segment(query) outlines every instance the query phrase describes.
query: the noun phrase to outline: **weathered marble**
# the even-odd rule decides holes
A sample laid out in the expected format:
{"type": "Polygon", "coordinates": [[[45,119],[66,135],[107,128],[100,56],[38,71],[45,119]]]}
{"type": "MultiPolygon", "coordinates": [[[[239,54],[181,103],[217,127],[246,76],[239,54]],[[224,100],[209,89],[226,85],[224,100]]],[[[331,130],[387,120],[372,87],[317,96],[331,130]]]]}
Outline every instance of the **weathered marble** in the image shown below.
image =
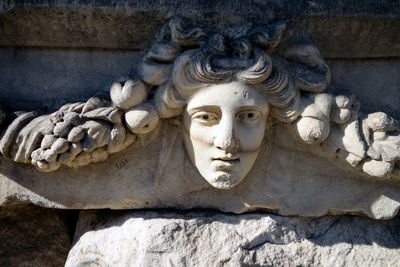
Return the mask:
{"type": "MultiPolygon", "coordinates": [[[[346,212],[362,214],[376,218],[390,218],[398,212],[399,200],[399,183],[375,180],[359,176],[350,168],[346,171],[336,166],[334,162],[315,156],[308,152],[292,151],[272,143],[272,139],[281,140],[282,132],[265,140],[265,144],[253,169],[242,183],[230,190],[218,190],[207,183],[193,167],[185,153],[179,130],[175,125],[163,124],[160,129],[162,138],[155,136],[153,140],[142,140],[148,146],[143,146],[138,142],[120,153],[110,156],[106,162],[93,164],[83,168],[71,169],[63,168],[51,173],[38,172],[34,167],[3,160],[1,166],[1,203],[5,204],[23,200],[47,207],[84,209],[99,208],[127,209],[179,207],[185,209],[200,207],[220,209],[225,211],[242,212],[259,208],[263,208],[285,215],[320,216],[327,213],[336,214],[346,212]]],[[[340,159],[336,164],[341,164],[340,159]]]]}
{"type": "Polygon", "coordinates": [[[378,222],[364,218],[348,216],[331,216],[314,219],[281,217],[263,213],[254,213],[238,215],[223,214],[212,211],[189,212],[153,211],[128,212],[92,211],[83,211],[80,216],[73,246],[68,256],[66,266],[85,266],[89,264],[105,266],[272,266],[397,266],[400,259],[400,222],[399,218],[378,222]]]}
{"type": "Polygon", "coordinates": [[[99,94],[84,102],[66,104],[53,113],[42,115],[38,112],[7,112],[0,144],[0,151],[4,158],[1,168],[1,204],[26,200],[48,207],[73,208],[154,208],[177,207],[185,209],[194,208],[212,208],[239,213],[257,209],[266,209],[285,215],[316,216],[341,213],[362,214],[378,219],[393,217],[399,211],[400,145],[400,122],[383,112],[363,113],[356,98],[348,93],[330,91],[331,73],[319,50],[303,32],[290,28],[282,21],[262,25],[249,22],[216,29],[203,27],[186,18],[174,16],[161,32],[157,40],[147,52],[130,77],[116,81],[110,88],[110,97],[99,94]],[[10,162],[33,164],[39,171],[55,173],[46,175],[10,162]]]}

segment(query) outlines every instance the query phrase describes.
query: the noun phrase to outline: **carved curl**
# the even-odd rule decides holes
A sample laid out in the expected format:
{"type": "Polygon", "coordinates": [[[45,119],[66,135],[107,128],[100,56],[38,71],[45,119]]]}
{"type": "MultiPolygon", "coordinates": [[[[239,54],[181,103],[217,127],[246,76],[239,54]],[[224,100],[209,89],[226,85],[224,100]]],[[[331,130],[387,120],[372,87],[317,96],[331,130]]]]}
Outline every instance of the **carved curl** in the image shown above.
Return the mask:
{"type": "MultiPolygon", "coordinates": [[[[171,72],[171,77],[165,84],[158,89],[155,96],[156,106],[161,116],[166,118],[179,115],[187,98],[197,90],[208,86],[211,84],[224,83],[235,80],[255,86],[264,92],[272,108],[271,113],[276,120],[282,122],[293,122],[299,115],[299,109],[300,97],[299,88],[296,87],[298,79],[293,71],[287,70],[290,66],[280,57],[279,46],[285,35],[286,25],[281,22],[264,25],[254,25],[250,22],[214,31],[207,35],[201,35],[207,37],[205,41],[197,43],[197,48],[192,46],[175,59],[171,72]]],[[[304,69],[308,68],[308,62],[301,61],[305,57],[298,55],[299,60],[293,59],[299,64],[305,64],[304,69]]],[[[324,64],[320,55],[315,54],[320,60],[320,65],[324,64]]],[[[319,90],[324,89],[329,81],[325,81],[325,87],[319,90]]],[[[170,41],[175,42],[172,36],[170,41]]],[[[185,47],[180,47],[183,52],[185,47]]],[[[313,80],[308,83],[313,84],[313,80]]]]}

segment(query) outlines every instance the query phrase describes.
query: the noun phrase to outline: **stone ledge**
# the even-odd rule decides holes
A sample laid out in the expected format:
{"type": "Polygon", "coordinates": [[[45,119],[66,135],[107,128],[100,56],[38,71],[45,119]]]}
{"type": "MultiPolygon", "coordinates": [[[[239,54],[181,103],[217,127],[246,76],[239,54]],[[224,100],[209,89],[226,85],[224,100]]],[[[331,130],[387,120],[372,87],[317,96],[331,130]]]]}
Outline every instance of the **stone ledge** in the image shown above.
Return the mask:
{"type": "Polygon", "coordinates": [[[311,34],[327,58],[353,58],[396,57],[400,56],[399,18],[400,6],[390,1],[385,1],[378,4],[369,0],[361,6],[351,2],[344,4],[335,4],[328,1],[316,3],[308,1],[303,4],[291,1],[284,3],[277,1],[271,1],[264,3],[246,2],[232,0],[228,1],[218,1],[212,5],[207,5],[207,1],[202,2],[174,1],[166,4],[162,2],[130,1],[126,2],[114,1],[112,5],[101,1],[95,1],[88,4],[84,1],[57,1],[57,4],[51,4],[47,1],[15,1],[15,7],[0,16],[0,35],[4,37],[0,41],[0,46],[79,48],[92,48],[130,50],[139,50],[148,49],[158,31],[168,20],[172,14],[179,14],[186,15],[206,24],[215,24],[215,21],[222,21],[222,24],[230,24],[248,20],[259,23],[263,23],[273,20],[288,20],[292,22],[292,26],[299,28],[311,34]],[[214,10],[223,10],[218,13],[214,10]]]}
{"type": "MultiPolygon", "coordinates": [[[[239,0],[216,0],[212,1],[208,0],[195,1],[185,0],[173,0],[169,1],[157,0],[142,1],[132,0],[116,0],[112,1],[98,0],[91,1],[81,0],[60,0],[56,1],[46,0],[7,0],[9,8],[16,6],[36,6],[59,7],[105,8],[116,8],[146,10],[153,10],[179,12],[190,12],[194,13],[201,12],[214,12],[217,10],[222,13],[236,13],[244,15],[257,13],[262,15],[266,10],[277,11],[273,13],[280,17],[290,16],[294,14],[317,15],[323,15],[328,16],[341,15],[346,16],[353,15],[394,16],[399,16],[400,6],[396,1],[386,0],[374,1],[376,0],[365,0],[362,2],[355,0],[348,0],[335,2],[326,0],[322,1],[283,1],[271,0],[265,1],[249,0],[245,1],[239,0]]],[[[269,13],[270,17],[274,15],[269,13]]]]}

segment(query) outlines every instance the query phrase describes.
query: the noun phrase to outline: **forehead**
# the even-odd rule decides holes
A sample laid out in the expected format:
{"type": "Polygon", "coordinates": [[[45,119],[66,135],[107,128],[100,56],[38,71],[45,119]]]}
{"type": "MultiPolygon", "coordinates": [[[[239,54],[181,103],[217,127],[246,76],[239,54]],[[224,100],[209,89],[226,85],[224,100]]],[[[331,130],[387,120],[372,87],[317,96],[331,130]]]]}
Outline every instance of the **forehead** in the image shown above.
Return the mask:
{"type": "Polygon", "coordinates": [[[188,110],[204,106],[217,106],[223,108],[230,108],[234,109],[239,108],[245,106],[252,106],[262,108],[267,108],[268,104],[264,95],[258,91],[254,87],[238,82],[230,82],[232,83],[212,85],[206,88],[200,89],[193,94],[190,98],[187,105],[188,110]]]}

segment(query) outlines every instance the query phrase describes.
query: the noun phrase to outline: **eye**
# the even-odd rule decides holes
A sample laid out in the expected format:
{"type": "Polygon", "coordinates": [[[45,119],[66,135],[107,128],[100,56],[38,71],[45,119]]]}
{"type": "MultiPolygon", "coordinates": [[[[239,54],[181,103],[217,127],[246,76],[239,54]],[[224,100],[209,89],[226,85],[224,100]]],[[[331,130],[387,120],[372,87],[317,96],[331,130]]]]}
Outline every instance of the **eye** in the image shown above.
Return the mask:
{"type": "Polygon", "coordinates": [[[192,120],[198,121],[199,122],[203,124],[211,125],[217,123],[219,120],[219,118],[217,114],[210,112],[201,111],[194,113],[192,116],[192,120]]]}
{"type": "Polygon", "coordinates": [[[247,124],[249,125],[254,124],[259,121],[259,120],[262,116],[261,112],[260,112],[256,110],[251,110],[247,111],[244,111],[238,114],[237,117],[242,123],[247,124]]]}

